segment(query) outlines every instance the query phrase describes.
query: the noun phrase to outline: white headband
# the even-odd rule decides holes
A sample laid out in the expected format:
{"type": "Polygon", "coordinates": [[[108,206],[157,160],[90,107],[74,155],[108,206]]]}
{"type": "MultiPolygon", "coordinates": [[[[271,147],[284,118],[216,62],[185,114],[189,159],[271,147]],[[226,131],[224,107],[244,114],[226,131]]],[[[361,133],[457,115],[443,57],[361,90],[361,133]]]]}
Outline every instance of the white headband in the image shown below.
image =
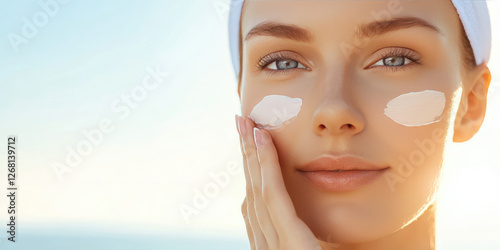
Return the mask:
{"type": "MultiPolygon", "coordinates": [[[[491,29],[490,18],[486,0],[451,0],[455,7],[460,18],[474,53],[477,65],[481,64],[489,61],[491,49],[491,29]]],[[[234,71],[237,78],[239,71],[239,40],[241,11],[244,0],[231,0],[229,16],[229,40],[230,52],[234,71]]]]}

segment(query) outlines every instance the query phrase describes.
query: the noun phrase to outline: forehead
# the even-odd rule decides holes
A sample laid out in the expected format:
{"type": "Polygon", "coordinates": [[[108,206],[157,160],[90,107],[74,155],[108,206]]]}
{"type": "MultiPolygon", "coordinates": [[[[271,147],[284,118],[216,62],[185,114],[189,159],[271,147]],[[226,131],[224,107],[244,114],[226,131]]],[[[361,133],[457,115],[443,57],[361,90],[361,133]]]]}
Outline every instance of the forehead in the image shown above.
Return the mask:
{"type": "Polygon", "coordinates": [[[247,0],[242,13],[241,34],[244,39],[252,29],[265,22],[275,22],[295,25],[307,29],[313,37],[319,40],[328,38],[333,35],[343,39],[351,38],[358,34],[362,25],[375,21],[390,20],[399,18],[410,17],[422,20],[438,29],[443,36],[453,41],[458,38],[460,21],[453,5],[450,0],[418,0],[363,1],[341,0],[324,0],[320,1],[304,0],[247,0]]]}

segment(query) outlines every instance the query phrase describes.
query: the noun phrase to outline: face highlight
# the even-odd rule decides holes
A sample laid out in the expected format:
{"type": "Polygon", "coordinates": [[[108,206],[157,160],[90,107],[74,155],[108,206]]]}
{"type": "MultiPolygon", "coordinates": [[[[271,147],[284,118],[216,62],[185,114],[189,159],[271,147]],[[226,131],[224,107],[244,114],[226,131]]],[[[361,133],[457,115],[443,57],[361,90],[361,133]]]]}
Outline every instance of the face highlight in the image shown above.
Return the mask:
{"type": "Polygon", "coordinates": [[[243,115],[248,116],[271,134],[277,150],[285,184],[299,216],[311,229],[318,238],[325,241],[349,244],[369,241],[395,233],[419,216],[434,200],[441,174],[445,145],[450,141],[455,117],[461,98],[459,19],[450,1],[401,1],[397,11],[382,19],[372,13],[380,13],[388,8],[387,1],[250,1],[246,3],[242,16],[242,74],[240,95],[243,115]],[[297,168],[326,153],[337,155],[353,155],[375,165],[389,167],[388,174],[354,191],[337,193],[318,190],[297,172],[297,168]],[[378,27],[377,34],[370,34],[370,29],[365,30],[367,38],[359,41],[360,27],[378,27]],[[389,20],[409,20],[422,20],[420,24],[382,22],[389,20]]]}

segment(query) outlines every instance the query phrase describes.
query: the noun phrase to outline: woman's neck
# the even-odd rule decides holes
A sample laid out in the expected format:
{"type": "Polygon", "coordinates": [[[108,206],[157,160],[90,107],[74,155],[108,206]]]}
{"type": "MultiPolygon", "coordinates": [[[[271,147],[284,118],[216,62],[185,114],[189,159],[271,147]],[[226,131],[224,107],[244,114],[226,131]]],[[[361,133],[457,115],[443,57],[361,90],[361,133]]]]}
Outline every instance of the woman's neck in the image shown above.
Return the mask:
{"type": "Polygon", "coordinates": [[[389,250],[393,249],[418,250],[435,250],[435,213],[436,203],[432,203],[419,218],[404,228],[386,237],[373,241],[356,245],[331,245],[328,249],[326,243],[322,242],[323,249],[346,250],[389,250]]]}

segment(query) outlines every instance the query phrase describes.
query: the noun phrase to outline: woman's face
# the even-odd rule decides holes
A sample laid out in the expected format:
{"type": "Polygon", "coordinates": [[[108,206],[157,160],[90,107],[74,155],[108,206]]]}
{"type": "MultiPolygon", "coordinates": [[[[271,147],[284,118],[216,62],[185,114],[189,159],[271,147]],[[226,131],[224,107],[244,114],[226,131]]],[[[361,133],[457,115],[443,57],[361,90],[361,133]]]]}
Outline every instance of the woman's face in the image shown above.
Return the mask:
{"type": "Polygon", "coordinates": [[[408,224],[427,208],[433,201],[440,177],[445,142],[452,140],[454,121],[461,95],[460,21],[451,1],[276,1],[247,1],[242,14],[242,74],[240,94],[243,115],[248,116],[252,110],[266,95],[281,95],[302,99],[302,106],[296,118],[285,126],[270,131],[277,149],[286,186],[299,216],[321,240],[348,243],[367,241],[388,235],[408,224]],[[314,185],[297,170],[301,167],[324,153],[355,156],[378,166],[390,167],[379,178],[354,190],[334,192],[322,190],[314,185]],[[436,93],[443,98],[444,108],[440,117],[433,117],[432,123],[425,123],[428,101],[440,102],[426,94],[436,93]],[[402,121],[401,114],[410,114],[409,122],[402,121]],[[263,30],[253,29],[268,21],[263,30]],[[389,107],[398,114],[387,114],[389,107]]]}

